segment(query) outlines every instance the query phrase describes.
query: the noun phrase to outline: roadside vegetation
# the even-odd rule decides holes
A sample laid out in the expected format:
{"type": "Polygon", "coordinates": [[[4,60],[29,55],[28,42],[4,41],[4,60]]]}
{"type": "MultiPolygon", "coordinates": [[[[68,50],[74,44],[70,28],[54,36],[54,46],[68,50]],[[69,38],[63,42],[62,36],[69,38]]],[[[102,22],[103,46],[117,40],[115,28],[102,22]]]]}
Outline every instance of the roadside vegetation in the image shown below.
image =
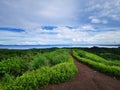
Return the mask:
{"type": "Polygon", "coordinates": [[[117,78],[120,79],[120,48],[99,48],[96,47],[92,48],[83,48],[63,49],[54,48],[46,49],[39,49],[19,50],[14,50],[0,49],[0,90],[37,90],[43,88],[44,88],[49,84],[57,84],[63,82],[65,82],[71,80],[78,71],[71,55],[70,56],[70,51],[71,51],[74,57],[79,61],[86,64],[96,70],[106,74],[117,78]]]}
{"type": "MultiPolygon", "coordinates": [[[[88,65],[96,70],[97,70],[104,73],[109,75],[112,76],[117,77],[115,78],[120,78],[120,59],[119,61],[117,56],[116,59],[114,55],[112,58],[108,58],[108,56],[105,57],[104,54],[102,57],[102,55],[100,56],[98,52],[100,52],[99,49],[98,51],[94,51],[94,52],[95,53],[90,53],[93,52],[92,49],[91,52],[87,52],[90,51],[89,49],[74,49],[73,52],[73,56],[79,60],[79,61],[88,65]],[[113,58],[114,56],[114,60],[113,58]],[[95,54],[96,53],[98,54],[95,54]]],[[[108,53],[113,54],[111,52],[107,51],[106,52],[110,52],[108,53]]],[[[105,52],[101,52],[102,54],[106,53],[105,52]]]]}
{"type": "Polygon", "coordinates": [[[55,84],[71,80],[76,73],[77,73],[77,69],[73,61],[73,58],[70,56],[69,51],[70,50],[64,49],[51,49],[47,50],[17,50],[5,50],[7,51],[2,50],[4,53],[1,54],[0,67],[0,90],[37,90],[38,88],[42,88],[49,84],[49,83],[54,84],[55,84]],[[6,53],[7,53],[10,52],[8,55],[9,56],[3,54],[6,53]],[[4,58],[3,56],[8,56],[4,58]]]}
{"type": "Polygon", "coordinates": [[[119,61],[120,59],[120,47],[118,48],[103,48],[93,47],[91,48],[80,48],[83,50],[96,54],[106,59],[107,60],[113,60],[111,61],[115,60],[113,61],[119,61]]]}

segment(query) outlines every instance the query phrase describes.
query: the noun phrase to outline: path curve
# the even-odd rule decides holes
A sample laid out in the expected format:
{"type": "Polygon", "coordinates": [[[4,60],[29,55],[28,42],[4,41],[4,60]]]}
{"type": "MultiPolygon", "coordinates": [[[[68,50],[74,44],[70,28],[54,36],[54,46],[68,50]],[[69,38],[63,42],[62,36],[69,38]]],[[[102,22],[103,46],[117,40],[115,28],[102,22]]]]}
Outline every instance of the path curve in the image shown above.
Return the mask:
{"type": "Polygon", "coordinates": [[[50,84],[45,88],[41,90],[120,90],[120,80],[116,80],[116,79],[106,75],[93,70],[94,69],[92,69],[86,65],[77,61],[78,60],[74,59],[75,65],[77,66],[78,70],[78,72],[71,81],[58,84],[50,84]]]}

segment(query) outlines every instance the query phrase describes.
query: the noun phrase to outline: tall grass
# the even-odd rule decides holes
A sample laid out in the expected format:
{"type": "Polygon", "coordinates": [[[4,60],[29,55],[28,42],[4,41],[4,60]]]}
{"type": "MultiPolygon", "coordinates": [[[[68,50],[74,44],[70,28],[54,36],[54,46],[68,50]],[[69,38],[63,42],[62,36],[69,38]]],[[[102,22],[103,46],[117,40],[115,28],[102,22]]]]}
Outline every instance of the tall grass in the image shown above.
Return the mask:
{"type": "Polygon", "coordinates": [[[71,80],[75,74],[76,72],[77,74],[77,69],[75,65],[72,63],[63,63],[59,64],[51,68],[51,74],[50,83],[58,83],[66,81],[71,80]]]}
{"type": "Polygon", "coordinates": [[[116,66],[120,66],[120,61],[110,61],[103,58],[99,56],[92,53],[81,50],[75,50],[81,58],[82,57],[83,57],[91,60],[96,62],[103,63],[107,65],[114,66],[115,65],[116,66]]]}
{"type": "Polygon", "coordinates": [[[1,61],[0,64],[0,74],[4,74],[7,73],[15,75],[20,75],[24,73],[28,68],[27,65],[28,67],[27,62],[26,60],[22,60],[18,57],[14,57],[14,58],[6,60],[1,61]]]}
{"type": "Polygon", "coordinates": [[[44,55],[40,54],[37,54],[39,55],[34,56],[33,60],[29,63],[30,65],[30,69],[33,70],[37,69],[44,66],[49,66],[49,61],[44,55]]]}
{"type": "Polygon", "coordinates": [[[70,55],[69,56],[69,51],[65,49],[60,49],[62,50],[57,50],[51,53],[45,53],[45,55],[50,61],[51,66],[54,65],[61,63],[68,62],[73,62],[73,61],[70,55]]]}
{"type": "Polygon", "coordinates": [[[5,90],[36,90],[40,87],[43,87],[50,83],[58,83],[66,81],[71,80],[75,74],[76,72],[77,74],[77,69],[73,63],[62,63],[57,65],[56,65],[50,68],[51,67],[43,67],[34,71],[30,71],[26,73],[19,77],[18,77],[12,82],[4,87],[5,90]]]}
{"type": "Polygon", "coordinates": [[[84,63],[101,72],[105,73],[109,75],[114,76],[118,78],[120,78],[120,66],[119,65],[115,65],[117,64],[113,61],[112,63],[112,61],[110,62],[94,54],[86,52],[87,51],[79,50],[74,50],[73,52],[73,56],[77,58],[79,61],[84,63]]]}
{"type": "Polygon", "coordinates": [[[12,60],[10,59],[1,61],[0,64],[0,74],[3,74],[1,82],[3,90],[37,90],[40,86],[40,88],[44,87],[50,83],[52,84],[57,83],[64,82],[72,79],[75,74],[76,72],[77,74],[77,69],[75,65],[74,64],[72,57],[69,54],[68,50],[64,49],[59,49],[61,50],[56,50],[52,52],[46,53],[38,53],[31,57],[30,55],[31,60],[21,60],[21,58],[15,58],[12,60]],[[17,75],[14,75],[15,74],[17,75]]]}

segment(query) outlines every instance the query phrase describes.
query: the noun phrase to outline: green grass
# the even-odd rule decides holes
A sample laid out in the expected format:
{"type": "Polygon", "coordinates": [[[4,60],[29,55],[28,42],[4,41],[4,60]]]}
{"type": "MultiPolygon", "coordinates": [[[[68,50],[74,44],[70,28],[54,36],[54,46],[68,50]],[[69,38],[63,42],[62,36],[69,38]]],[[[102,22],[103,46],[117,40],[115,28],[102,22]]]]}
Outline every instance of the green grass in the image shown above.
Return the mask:
{"type": "Polygon", "coordinates": [[[120,61],[120,48],[100,48],[94,47],[92,48],[80,48],[83,50],[93,53],[102,57],[106,59],[107,60],[113,60],[111,61],[115,60],[120,61]]]}
{"type": "Polygon", "coordinates": [[[19,75],[23,74],[28,68],[27,65],[28,67],[27,62],[26,60],[22,60],[18,57],[16,57],[6,60],[4,60],[0,62],[0,74],[4,75],[6,73],[12,74],[16,76],[19,75]]]}
{"type": "MultiPolygon", "coordinates": [[[[60,49],[52,48],[54,49],[36,50],[38,49],[28,50],[0,50],[0,90],[37,90],[38,88],[42,88],[49,84],[56,84],[67,81],[71,80],[77,72],[77,69],[73,61],[73,59],[69,53],[69,49],[60,49]]],[[[119,49],[100,49],[97,48],[93,49],[73,49],[73,54],[79,61],[84,63],[97,70],[106,74],[120,78],[120,62],[119,57],[120,57],[119,53],[119,49]]]]}
{"type": "Polygon", "coordinates": [[[107,65],[114,66],[115,65],[116,66],[120,66],[120,61],[118,60],[113,60],[115,61],[111,60],[107,60],[103,58],[102,57],[92,53],[81,50],[76,50],[76,51],[80,57],[82,57],[90,59],[93,61],[106,64],[107,65]]]}
{"type": "Polygon", "coordinates": [[[50,83],[58,83],[66,81],[71,80],[75,74],[76,72],[77,74],[77,71],[76,66],[72,63],[63,63],[59,64],[51,68],[51,74],[50,83]]]}
{"type": "Polygon", "coordinates": [[[29,63],[31,65],[29,65],[31,70],[35,70],[41,67],[45,66],[49,66],[49,62],[50,64],[49,60],[44,56],[46,55],[39,54],[35,56],[34,56],[33,60],[29,63]]]}
{"type": "Polygon", "coordinates": [[[30,71],[25,73],[21,76],[16,78],[16,79],[9,84],[4,87],[5,90],[36,90],[39,88],[37,87],[42,87],[48,84],[50,79],[50,74],[49,76],[50,71],[49,67],[41,67],[43,68],[34,71],[30,71]]]}
{"type": "Polygon", "coordinates": [[[77,73],[77,69],[74,63],[72,58],[69,53],[69,50],[65,49],[58,49],[50,52],[38,53],[37,51],[36,55],[33,55],[28,57],[28,53],[26,57],[24,54],[24,58],[19,56],[15,57],[5,60],[1,60],[0,63],[0,74],[2,78],[1,79],[0,86],[0,90],[37,90],[38,88],[42,88],[49,84],[50,83],[52,84],[59,83],[71,80],[76,73],[77,73]]]}
{"type": "Polygon", "coordinates": [[[73,52],[73,56],[77,58],[79,61],[84,63],[97,70],[106,74],[111,75],[109,76],[114,76],[118,78],[120,78],[120,65],[117,63],[120,61],[114,62],[116,61],[109,61],[97,55],[93,54],[92,53],[81,50],[74,50],[73,52]]]}

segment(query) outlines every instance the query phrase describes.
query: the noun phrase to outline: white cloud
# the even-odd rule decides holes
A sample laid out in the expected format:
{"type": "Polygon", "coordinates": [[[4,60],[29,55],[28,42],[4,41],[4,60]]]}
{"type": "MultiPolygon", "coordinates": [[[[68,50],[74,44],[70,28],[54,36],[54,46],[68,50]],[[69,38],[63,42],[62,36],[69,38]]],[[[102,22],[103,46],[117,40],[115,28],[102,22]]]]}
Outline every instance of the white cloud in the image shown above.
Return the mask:
{"type": "Polygon", "coordinates": [[[93,26],[91,25],[85,25],[79,28],[82,30],[95,30],[93,26]]]}
{"type": "Polygon", "coordinates": [[[93,16],[89,16],[89,18],[91,21],[91,23],[98,24],[102,23],[103,24],[107,24],[109,22],[107,20],[96,18],[98,17],[93,16]]]}
{"type": "Polygon", "coordinates": [[[119,44],[120,40],[120,31],[115,32],[117,31],[108,31],[104,33],[98,33],[92,37],[87,40],[91,43],[107,44],[119,44]]]}
{"type": "Polygon", "coordinates": [[[119,36],[119,26],[115,28],[111,26],[110,22],[111,23],[114,23],[113,26],[119,24],[120,22],[120,0],[98,0],[100,1],[94,0],[33,0],[0,0],[0,27],[7,27],[20,28],[25,29],[25,32],[18,32],[20,33],[14,32],[4,31],[0,31],[0,44],[55,44],[60,43],[64,44],[69,43],[112,43],[116,42],[119,43],[120,41],[119,36]],[[44,30],[39,26],[43,26],[46,25],[48,26],[51,25],[59,26],[53,30],[44,30]],[[64,26],[79,26],[76,28],[71,29],[64,26]],[[97,24],[100,25],[98,29],[104,31],[98,32],[97,31],[99,30],[96,30],[97,24]]]}
{"type": "Polygon", "coordinates": [[[102,5],[101,6],[103,10],[101,10],[101,13],[100,11],[98,17],[107,17],[112,19],[116,21],[119,21],[120,19],[120,14],[119,16],[120,10],[120,1],[118,0],[113,0],[109,2],[106,2],[102,5]]]}
{"type": "Polygon", "coordinates": [[[87,20],[89,16],[93,16],[97,17],[91,20],[92,23],[99,23],[108,24],[106,23],[110,20],[107,20],[108,18],[113,20],[118,21],[120,20],[120,0],[102,0],[98,1],[94,0],[49,0],[34,0],[36,1],[30,0],[11,0],[13,1],[7,0],[0,0],[0,13],[1,11],[0,18],[0,26],[7,27],[27,28],[29,28],[42,25],[53,25],[64,26],[68,25],[72,26],[82,24],[88,24],[88,21],[87,23],[81,22],[85,20],[82,19],[82,15],[87,18],[83,18],[87,20]],[[107,19],[104,19],[105,18],[107,19]]]}
{"type": "Polygon", "coordinates": [[[76,24],[78,23],[74,21],[74,18],[76,18],[77,8],[76,1],[74,0],[42,0],[34,0],[36,1],[30,0],[22,0],[18,1],[14,0],[10,1],[9,0],[5,1],[6,0],[1,0],[0,3],[0,13],[1,11],[0,20],[0,26],[12,27],[16,27],[29,28],[40,25],[71,25],[76,23],[76,24]]]}
{"type": "Polygon", "coordinates": [[[98,19],[95,19],[95,18],[90,21],[93,23],[99,23],[102,22],[98,19]]]}
{"type": "MultiPolygon", "coordinates": [[[[94,30],[97,32],[91,32],[91,31],[92,30],[88,31],[90,29],[90,25],[89,27],[89,29],[87,25],[83,26],[88,28],[83,28],[86,30],[82,31],[84,30],[80,29],[84,27],[80,27],[74,29],[70,29],[66,27],[59,27],[52,30],[42,30],[42,28],[39,28],[39,27],[34,30],[28,31],[30,30],[25,30],[25,32],[16,32],[4,31],[0,31],[1,34],[0,39],[0,44],[23,44],[21,45],[26,44],[33,44],[31,45],[36,44],[87,44],[85,43],[91,44],[89,43],[94,44],[98,44],[96,43],[103,44],[119,44],[120,40],[120,32],[119,30],[115,31],[108,31],[107,32],[108,28],[105,29],[105,32],[104,30],[100,32],[98,32],[96,31],[98,30],[94,30]],[[54,33],[54,32],[57,34],[48,34],[50,33],[54,33]],[[43,34],[41,34],[41,32],[46,32],[43,34]]],[[[112,30],[115,29],[115,30],[119,28],[111,28],[112,30]]]]}
{"type": "Polygon", "coordinates": [[[98,0],[100,1],[94,0],[89,0],[91,1],[85,0],[85,2],[88,1],[86,2],[88,3],[84,4],[84,8],[81,9],[81,14],[86,13],[84,14],[91,15],[87,17],[93,16],[94,18],[91,19],[91,22],[96,24],[97,23],[106,24],[109,22],[107,21],[113,20],[110,22],[114,22],[112,21],[117,22],[115,21],[119,22],[120,18],[120,0],[98,0]]]}

